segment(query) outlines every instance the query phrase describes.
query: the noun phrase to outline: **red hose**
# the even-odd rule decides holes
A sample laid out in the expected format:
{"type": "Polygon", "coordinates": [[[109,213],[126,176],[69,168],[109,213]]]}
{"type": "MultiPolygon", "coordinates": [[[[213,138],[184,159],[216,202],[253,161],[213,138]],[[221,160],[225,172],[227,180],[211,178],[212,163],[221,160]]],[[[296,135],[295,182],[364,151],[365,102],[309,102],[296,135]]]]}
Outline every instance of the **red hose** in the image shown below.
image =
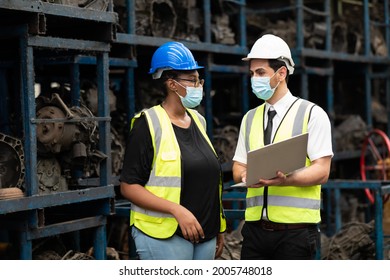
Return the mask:
{"type": "MultiPolygon", "coordinates": [[[[363,143],[360,160],[360,171],[362,180],[365,181],[367,180],[366,173],[367,168],[365,162],[365,158],[368,144],[371,146],[373,154],[377,156],[379,161],[380,155],[377,149],[376,148],[370,137],[370,136],[374,134],[378,134],[383,140],[388,152],[389,155],[390,153],[390,140],[387,135],[383,131],[378,129],[374,129],[367,135],[363,143]]],[[[373,194],[369,188],[365,188],[367,189],[364,189],[366,195],[371,204],[374,204],[375,200],[375,198],[373,194]]],[[[385,159],[382,159],[382,168],[378,168],[382,173],[383,178],[381,178],[385,180],[387,179],[386,168],[386,164],[385,159]]],[[[384,196],[384,202],[386,202],[389,197],[389,195],[384,196]]]]}

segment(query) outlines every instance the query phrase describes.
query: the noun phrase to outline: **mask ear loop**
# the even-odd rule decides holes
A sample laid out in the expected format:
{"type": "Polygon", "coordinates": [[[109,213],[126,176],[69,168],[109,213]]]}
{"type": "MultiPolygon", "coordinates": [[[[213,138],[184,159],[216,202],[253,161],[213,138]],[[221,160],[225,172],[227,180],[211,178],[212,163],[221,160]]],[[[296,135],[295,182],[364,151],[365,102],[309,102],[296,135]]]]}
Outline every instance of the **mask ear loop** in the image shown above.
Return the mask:
{"type": "MultiPolygon", "coordinates": [[[[185,98],[179,94],[177,89],[176,88],[175,92],[179,97],[180,99],[185,98]]],[[[173,81],[180,85],[182,88],[187,89],[187,88],[180,84],[180,83],[173,79],[173,81]]]]}
{"type": "MultiPolygon", "coordinates": [[[[281,68],[280,68],[270,77],[270,81],[273,77],[274,76],[275,76],[281,68]]],[[[272,88],[270,89],[277,90],[275,89],[279,86],[280,82],[280,79],[277,84],[274,88],[272,88]]]]}
{"type": "Polygon", "coordinates": [[[180,83],[173,79],[173,81],[180,85],[180,86],[185,89],[188,88],[184,86],[180,83]]]}
{"type": "Polygon", "coordinates": [[[175,92],[177,96],[181,99],[183,98],[178,92],[176,88],[175,92]]]}

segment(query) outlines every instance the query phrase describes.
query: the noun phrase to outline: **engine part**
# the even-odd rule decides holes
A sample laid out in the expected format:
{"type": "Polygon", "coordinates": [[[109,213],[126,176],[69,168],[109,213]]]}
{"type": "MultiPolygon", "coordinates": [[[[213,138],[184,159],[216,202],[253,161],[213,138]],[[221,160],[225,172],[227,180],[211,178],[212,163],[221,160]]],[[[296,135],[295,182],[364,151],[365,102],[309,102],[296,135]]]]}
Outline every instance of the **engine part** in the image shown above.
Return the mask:
{"type": "Polygon", "coordinates": [[[230,24],[230,20],[228,16],[229,15],[223,14],[225,15],[217,15],[213,17],[214,22],[215,22],[212,26],[212,31],[214,36],[213,41],[217,43],[230,45],[234,45],[235,43],[235,35],[232,31],[229,25],[230,24]]]}
{"type": "Polygon", "coordinates": [[[222,163],[226,163],[230,162],[234,155],[236,145],[237,145],[238,136],[239,132],[238,133],[238,128],[234,126],[228,125],[223,128],[215,134],[213,140],[213,144],[218,155],[221,164],[222,163]]]}
{"type": "MultiPolygon", "coordinates": [[[[200,2],[195,0],[185,0],[181,1],[171,0],[137,0],[135,3],[136,27],[135,34],[141,35],[179,39],[187,41],[199,42],[204,34],[202,27],[204,23],[204,19],[200,2]]],[[[232,44],[236,43],[235,33],[232,28],[233,24],[229,14],[238,14],[237,3],[234,1],[221,1],[211,1],[213,15],[211,19],[212,23],[211,31],[213,36],[212,40],[217,43],[232,44]]],[[[122,30],[126,30],[126,18],[131,16],[127,14],[125,5],[123,0],[114,0],[114,6],[119,17],[119,21],[122,30]]]]}
{"type": "Polygon", "coordinates": [[[218,259],[221,260],[239,260],[240,256],[243,238],[241,231],[244,224],[244,220],[242,220],[236,229],[230,232],[225,234],[225,240],[224,247],[223,251],[221,255],[218,259]]]}
{"type": "Polygon", "coordinates": [[[37,169],[38,180],[39,188],[39,194],[48,194],[52,192],[63,191],[69,190],[67,185],[66,180],[61,174],[61,167],[57,160],[53,157],[51,158],[43,158],[38,160],[37,169]]]}
{"type": "Polygon", "coordinates": [[[37,118],[45,120],[46,119],[53,120],[53,122],[48,122],[42,121],[37,124],[37,139],[44,149],[44,150],[39,151],[43,153],[59,153],[63,151],[69,151],[75,143],[96,143],[97,139],[96,131],[97,129],[97,125],[95,121],[86,120],[82,118],[94,117],[93,113],[87,107],[76,107],[68,108],[63,102],[58,94],[55,94],[51,100],[44,99],[40,107],[37,112],[37,118]],[[67,120],[71,121],[76,119],[80,121],[74,122],[67,122],[67,120]]]}
{"type": "MultiPolygon", "coordinates": [[[[46,150],[54,153],[58,153],[69,148],[72,143],[76,133],[78,133],[75,124],[71,124],[62,122],[56,122],[52,123],[41,123],[37,125],[37,137],[39,142],[42,143],[46,150]]],[[[64,112],[59,108],[55,106],[46,106],[37,111],[37,118],[44,119],[64,119],[66,116],[64,112]]]]}
{"type": "Polygon", "coordinates": [[[332,46],[334,51],[339,52],[347,52],[348,46],[347,39],[348,27],[345,21],[335,21],[332,27],[332,46]]]}
{"type": "Polygon", "coordinates": [[[361,144],[368,132],[367,126],[363,119],[358,115],[349,115],[334,129],[334,138],[336,143],[337,151],[352,151],[357,150],[361,148],[361,144]]]}
{"type": "Polygon", "coordinates": [[[343,260],[360,259],[364,260],[371,259],[375,259],[375,242],[369,237],[373,234],[374,228],[374,221],[371,221],[369,224],[354,222],[344,225],[337,234],[329,238],[323,235],[321,237],[321,259],[332,260],[343,260]]]}
{"type": "Polygon", "coordinates": [[[176,23],[177,17],[176,12],[170,0],[154,0],[151,5],[150,18],[152,35],[158,37],[163,37],[172,38],[175,32],[177,21],[176,23]]]}
{"type": "Polygon", "coordinates": [[[123,138],[112,126],[111,128],[112,139],[111,148],[111,153],[112,169],[112,173],[115,175],[120,175],[120,170],[121,172],[125,151],[125,143],[123,138]]]}
{"type": "MultiPolygon", "coordinates": [[[[96,85],[89,85],[87,89],[85,91],[83,95],[83,99],[84,99],[86,104],[90,110],[91,110],[94,115],[98,115],[98,91],[96,85]]],[[[116,111],[116,97],[112,90],[109,90],[109,104],[110,112],[112,112],[116,111]]]]}
{"type": "Polygon", "coordinates": [[[0,133],[0,188],[8,188],[13,187],[22,188],[24,181],[25,174],[24,157],[24,152],[22,144],[20,140],[16,138],[0,133]]]}
{"type": "MultiPolygon", "coordinates": [[[[38,118],[37,123],[38,154],[43,158],[50,158],[55,154],[61,166],[59,174],[63,173],[69,186],[76,182],[80,178],[84,177],[99,176],[100,162],[108,157],[102,152],[97,150],[99,136],[97,122],[93,119],[94,115],[89,108],[82,104],[79,106],[67,107],[58,94],[54,93],[52,98],[40,97],[37,101],[37,114],[38,118]],[[44,121],[48,119],[51,121],[44,121]]],[[[42,189],[49,189],[62,190],[63,188],[52,184],[52,182],[46,183],[41,183],[42,189]]]]}

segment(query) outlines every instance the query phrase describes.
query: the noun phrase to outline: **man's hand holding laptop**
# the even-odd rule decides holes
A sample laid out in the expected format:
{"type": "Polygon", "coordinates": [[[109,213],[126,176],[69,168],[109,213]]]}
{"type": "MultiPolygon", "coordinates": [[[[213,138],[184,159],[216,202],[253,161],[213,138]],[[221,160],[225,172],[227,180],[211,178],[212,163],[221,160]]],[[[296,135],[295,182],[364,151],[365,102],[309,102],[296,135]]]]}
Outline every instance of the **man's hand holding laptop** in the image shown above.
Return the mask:
{"type": "MultiPolygon", "coordinates": [[[[274,178],[268,179],[259,178],[259,182],[255,184],[247,186],[249,188],[257,188],[267,186],[279,186],[288,185],[287,180],[287,175],[280,171],[278,171],[277,170],[276,175],[274,178]]],[[[246,183],[246,171],[243,171],[241,175],[242,177],[242,182],[246,183]]]]}

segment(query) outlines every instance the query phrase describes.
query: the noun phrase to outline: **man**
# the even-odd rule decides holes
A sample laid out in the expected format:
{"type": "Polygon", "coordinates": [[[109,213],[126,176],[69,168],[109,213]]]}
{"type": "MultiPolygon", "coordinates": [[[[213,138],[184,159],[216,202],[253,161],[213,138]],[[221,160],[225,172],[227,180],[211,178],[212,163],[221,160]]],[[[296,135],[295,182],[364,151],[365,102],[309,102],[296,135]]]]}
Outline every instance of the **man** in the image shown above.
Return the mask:
{"type": "Polygon", "coordinates": [[[233,160],[233,178],[235,182],[246,181],[246,172],[247,152],[261,147],[269,143],[277,142],[305,132],[309,134],[307,152],[306,167],[286,176],[282,171],[278,171],[274,178],[267,180],[263,178],[259,178],[258,184],[248,187],[246,198],[245,223],[242,230],[243,240],[241,252],[241,259],[315,259],[317,251],[320,247],[320,234],[318,225],[321,221],[320,214],[321,185],[327,182],[330,173],[331,159],[333,155],[331,135],[331,127],[329,118],[324,110],[318,106],[306,100],[295,97],[289,90],[287,84],[289,75],[293,74],[294,64],[289,47],[284,40],[268,33],[256,41],[247,57],[242,59],[249,62],[252,91],[260,99],[265,100],[263,104],[247,112],[242,120],[237,148],[233,160]]]}

